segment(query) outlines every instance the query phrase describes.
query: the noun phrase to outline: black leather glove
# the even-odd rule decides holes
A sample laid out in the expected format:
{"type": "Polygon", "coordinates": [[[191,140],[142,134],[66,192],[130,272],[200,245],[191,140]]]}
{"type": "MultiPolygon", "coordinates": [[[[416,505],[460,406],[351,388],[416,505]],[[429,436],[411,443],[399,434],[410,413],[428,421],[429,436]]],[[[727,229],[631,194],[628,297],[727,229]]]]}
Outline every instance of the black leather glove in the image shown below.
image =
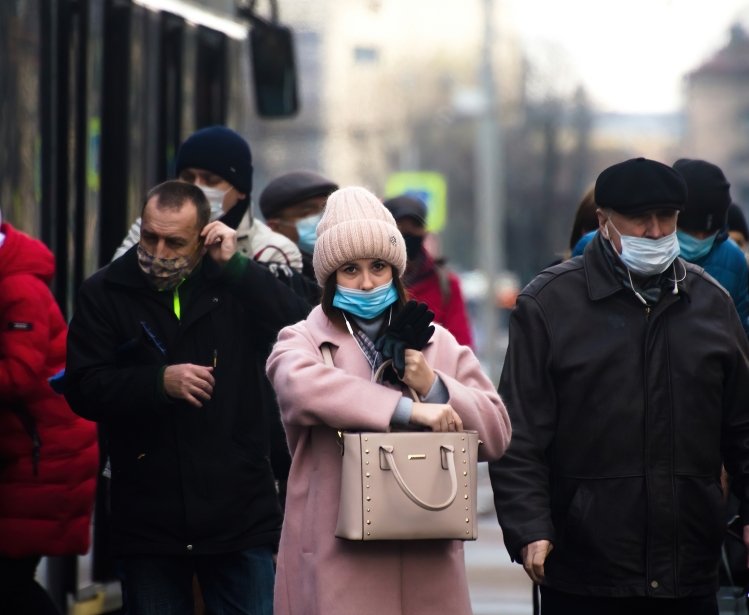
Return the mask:
{"type": "Polygon", "coordinates": [[[378,338],[375,343],[375,347],[385,358],[393,360],[393,368],[399,377],[403,378],[405,371],[405,352],[407,348],[418,350],[423,349],[433,334],[435,329],[432,323],[435,314],[430,311],[425,303],[421,303],[411,300],[398,312],[393,320],[386,329],[378,338]]]}

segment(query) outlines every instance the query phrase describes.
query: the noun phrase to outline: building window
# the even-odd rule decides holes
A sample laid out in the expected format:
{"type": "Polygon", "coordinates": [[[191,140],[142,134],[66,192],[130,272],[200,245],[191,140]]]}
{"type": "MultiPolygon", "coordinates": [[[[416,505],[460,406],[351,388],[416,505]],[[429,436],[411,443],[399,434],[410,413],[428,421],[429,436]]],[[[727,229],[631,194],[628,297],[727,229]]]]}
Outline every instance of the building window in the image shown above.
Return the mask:
{"type": "Polygon", "coordinates": [[[368,47],[358,46],[354,48],[354,58],[356,63],[361,64],[376,64],[379,60],[379,49],[372,47],[368,47]]]}

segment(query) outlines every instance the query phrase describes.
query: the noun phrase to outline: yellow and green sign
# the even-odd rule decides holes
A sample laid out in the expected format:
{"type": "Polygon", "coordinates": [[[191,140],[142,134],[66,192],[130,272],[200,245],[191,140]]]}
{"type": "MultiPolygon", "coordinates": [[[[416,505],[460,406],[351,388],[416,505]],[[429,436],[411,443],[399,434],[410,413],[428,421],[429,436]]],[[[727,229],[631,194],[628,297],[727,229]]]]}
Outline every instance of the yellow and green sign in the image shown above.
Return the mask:
{"type": "Polygon", "coordinates": [[[431,232],[439,232],[444,228],[447,216],[447,186],[445,178],[441,173],[428,171],[415,171],[413,172],[398,172],[391,175],[386,182],[385,193],[385,198],[390,198],[404,194],[408,194],[418,198],[425,202],[427,207],[427,230],[431,232]]]}

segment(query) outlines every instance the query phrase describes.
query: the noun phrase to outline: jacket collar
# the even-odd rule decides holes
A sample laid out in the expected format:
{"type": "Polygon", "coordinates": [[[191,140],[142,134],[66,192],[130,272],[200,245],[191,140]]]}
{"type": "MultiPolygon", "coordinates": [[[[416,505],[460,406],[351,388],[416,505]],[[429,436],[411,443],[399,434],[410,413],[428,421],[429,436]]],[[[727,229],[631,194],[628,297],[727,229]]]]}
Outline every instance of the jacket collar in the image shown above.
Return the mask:
{"type": "MultiPolygon", "coordinates": [[[[588,289],[589,298],[594,301],[606,298],[622,290],[627,290],[622,284],[604,252],[605,248],[603,242],[607,240],[598,233],[586,247],[582,256],[588,289]]],[[[684,274],[688,271],[686,263],[678,256],[674,262],[678,284],[679,292],[689,294],[689,276],[684,274]]]]}
{"type": "Polygon", "coordinates": [[[340,328],[330,321],[323,311],[321,306],[317,305],[310,313],[307,319],[307,324],[314,329],[316,340],[319,346],[326,343],[339,347],[349,339],[351,334],[344,328],[340,328]]]}

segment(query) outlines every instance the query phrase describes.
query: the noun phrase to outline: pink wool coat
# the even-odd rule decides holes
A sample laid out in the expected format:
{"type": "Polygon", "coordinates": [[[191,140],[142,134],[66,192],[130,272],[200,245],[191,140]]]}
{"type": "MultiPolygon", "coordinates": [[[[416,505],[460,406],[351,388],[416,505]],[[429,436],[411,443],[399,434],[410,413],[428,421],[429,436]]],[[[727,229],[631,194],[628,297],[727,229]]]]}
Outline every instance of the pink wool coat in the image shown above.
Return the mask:
{"type": "MultiPolygon", "coordinates": [[[[292,456],[292,464],[288,481],[285,517],[280,544],[275,592],[275,615],[432,615],[436,613],[471,614],[462,541],[389,541],[361,543],[335,538],[341,478],[341,456],[336,429],[386,431],[402,391],[371,382],[371,368],[350,333],[335,327],[317,306],[306,320],[282,330],[267,363],[267,371],[276,391],[292,456]],[[331,343],[335,368],[325,364],[319,349],[323,343],[331,343]]],[[[505,407],[469,347],[460,346],[448,331],[438,325],[431,342],[423,351],[428,362],[443,381],[449,393],[449,402],[462,418],[465,429],[477,430],[482,441],[479,453],[482,460],[498,459],[505,451],[510,441],[510,421],[505,407]]]]}

